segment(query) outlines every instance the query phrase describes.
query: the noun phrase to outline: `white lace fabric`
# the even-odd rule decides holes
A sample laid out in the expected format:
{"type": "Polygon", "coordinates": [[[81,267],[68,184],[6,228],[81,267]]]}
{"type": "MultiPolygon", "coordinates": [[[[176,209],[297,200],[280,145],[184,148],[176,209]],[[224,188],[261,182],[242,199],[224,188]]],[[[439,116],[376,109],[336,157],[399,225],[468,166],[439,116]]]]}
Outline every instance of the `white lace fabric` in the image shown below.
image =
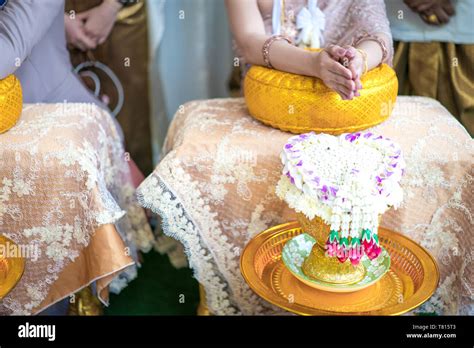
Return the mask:
{"type": "MultiPolygon", "coordinates": [[[[84,104],[40,104],[25,106],[19,123],[8,132],[0,135],[0,233],[20,245],[37,248],[37,259],[27,258],[25,271],[19,283],[0,303],[0,315],[22,315],[35,314],[39,307],[44,308],[53,303],[43,303],[64,269],[84,251],[100,226],[114,224],[127,250],[104,250],[104,255],[93,256],[105,264],[108,260],[101,259],[112,253],[128,254],[134,260],[138,249],[146,251],[152,247],[153,236],[142,208],[138,205],[119,129],[110,115],[96,106],[84,104]]],[[[112,289],[119,291],[136,273],[136,265],[126,268],[112,284],[112,289]]]]}
{"type": "MultiPolygon", "coordinates": [[[[239,267],[239,260],[242,250],[251,238],[269,227],[296,219],[294,213],[275,195],[275,187],[280,177],[281,167],[279,155],[284,144],[291,135],[265,126],[250,117],[243,99],[217,99],[187,103],[176,115],[170,128],[165,146],[167,154],[155,170],[138,189],[139,200],[142,205],[161,215],[165,234],[179,240],[183,245],[196,278],[206,289],[207,303],[212,313],[219,315],[234,314],[288,314],[255,295],[242,278],[239,267]]],[[[474,167],[474,141],[450,113],[435,100],[421,97],[399,97],[394,111],[389,120],[373,129],[376,133],[389,137],[401,145],[407,164],[406,173],[401,183],[407,197],[399,210],[391,210],[383,216],[381,226],[406,234],[426,248],[434,255],[440,268],[441,280],[435,295],[417,311],[445,314],[474,314],[474,279],[472,251],[474,244],[473,190],[474,167]]]]}

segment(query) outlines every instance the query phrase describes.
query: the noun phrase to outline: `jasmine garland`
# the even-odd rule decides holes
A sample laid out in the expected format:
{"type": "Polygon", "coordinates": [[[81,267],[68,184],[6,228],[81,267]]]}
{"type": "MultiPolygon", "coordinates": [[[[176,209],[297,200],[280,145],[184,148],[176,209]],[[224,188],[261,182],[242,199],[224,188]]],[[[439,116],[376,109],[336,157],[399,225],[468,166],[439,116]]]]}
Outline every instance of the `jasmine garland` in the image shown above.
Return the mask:
{"type": "MultiPolygon", "coordinates": [[[[341,247],[349,251],[363,244],[367,255],[372,258],[378,256],[379,250],[377,233],[380,215],[392,207],[398,208],[403,199],[403,192],[399,183],[404,172],[405,164],[400,147],[389,139],[369,132],[360,132],[338,136],[311,133],[295,136],[289,139],[280,156],[284,167],[276,191],[277,195],[296,211],[305,214],[309,220],[317,216],[323,219],[332,229],[328,240],[329,254],[336,254],[341,247]]],[[[359,263],[360,255],[350,259],[354,263],[359,263]]]]}

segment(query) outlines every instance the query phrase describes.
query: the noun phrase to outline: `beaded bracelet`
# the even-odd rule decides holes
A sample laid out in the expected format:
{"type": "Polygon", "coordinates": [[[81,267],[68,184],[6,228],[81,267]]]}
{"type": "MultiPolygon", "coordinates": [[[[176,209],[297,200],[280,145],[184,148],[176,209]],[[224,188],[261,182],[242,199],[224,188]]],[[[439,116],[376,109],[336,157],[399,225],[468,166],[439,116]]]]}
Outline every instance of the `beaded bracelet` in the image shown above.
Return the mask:
{"type": "Polygon", "coordinates": [[[273,68],[272,64],[271,64],[269,56],[270,50],[271,45],[276,41],[280,40],[284,40],[288,42],[290,44],[292,44],[292,42],[288,37],[281,35],[274,35],[267,39],[264,44],[262,48],[263,59],[265,64],[268,68],[273,68]]]}
{"type": "Polygon", "coordinates": [[[352,45],[355,47],[361,43],[365,41],[373,41],[377,42],[380,46],[382,50],[382,58],[381,63],[385,62],[388,56],[388,51],[384,41],[380,38],[374,35],[368,34],[369,33],[364,33],[356,39],[354,44],[352,45]]]}
{"type": "Polygon", "coordinates": [[[360,49],[355,49],[363,56],[364,64],[364,72],[361,74],[365,74],[368,70],[368,58],[367,54],[364,50],[360,49]]]}

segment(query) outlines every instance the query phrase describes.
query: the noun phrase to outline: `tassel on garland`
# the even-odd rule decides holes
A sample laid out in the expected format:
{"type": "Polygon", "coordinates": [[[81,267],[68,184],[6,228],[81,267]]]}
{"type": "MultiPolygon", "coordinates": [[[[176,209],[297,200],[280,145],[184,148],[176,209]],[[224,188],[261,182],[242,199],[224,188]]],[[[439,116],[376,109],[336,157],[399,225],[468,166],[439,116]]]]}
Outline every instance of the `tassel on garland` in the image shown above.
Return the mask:
{"type": "Polygon", "coordinates": [[[351,263],[355,266],[359,264],[361,259],[364,254],[371,260],[377,258],[380,254],[382,250],[379,243],[378,235],[367,229],[363,229],[361,238],[351,237],[353,238],[339,237],[339,231],[331,230],[326,243],[326,252],[329,257],[337,257],[340,262],[342,263],[349,259],[351,263]]]}
{"type": "Polygon", "coordinates": [[[364,252],[369,258],[371,260],[375,259],[376,258],[380,255],[382,249],[381,248],[379,244],[379,240],[377,234],[371,233],[371,231],[367,229],[365,229],[362,233],[362,244],[364,252]]]}

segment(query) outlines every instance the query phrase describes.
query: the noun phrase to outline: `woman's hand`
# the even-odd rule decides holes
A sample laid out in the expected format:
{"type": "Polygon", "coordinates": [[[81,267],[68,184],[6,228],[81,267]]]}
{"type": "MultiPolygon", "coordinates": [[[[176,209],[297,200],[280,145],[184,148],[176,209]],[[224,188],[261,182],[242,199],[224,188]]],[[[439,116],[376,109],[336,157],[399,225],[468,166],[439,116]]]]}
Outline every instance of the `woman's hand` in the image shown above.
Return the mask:
{"type": "Polygon", "coordinates": [[[84,26],[83,22],[76,17],[71,17],[65,13],[64,17],[65,19],[65,23],[66,35],[67,43],[80,50],[85,51],[95,49],[97,45],[95,41],[88,37],[84,30],[84,26]]]}
{"type": "Polygon", "coordinates": [[[78,14],[77,18],[84,22],[84,29],[87,35],[99,45],[103,43],[107,38],[112,30],[117,18],[118,13],[122,7],[120,3],[114,0],[104,0],[102,4],[87,11],[78,14]]]}
{"type": "Polygon", "coordinates": [[[355,94],[356,83],[353,79],[353,75],[350,69],[343,66],[340,62],[348,53],[346,49],[342,47],[334,45],[333,45],[320,52],[315,53],[315,75],[319,78],[330,88],[337,92],[343,100],[351,100],[355,94]]]}
{"type": "Polygon", "coordinates": [[[362,53],[358,50],[351,46],[345,46],[342,48],[346,49],[346,56],[340,59],[341,64],[346,67],[351,71],[355,85],[354,96],[360,96],[359,90],[362,89],[361,78],[364,72],[365,68],[365,59],[362,53]]]}

